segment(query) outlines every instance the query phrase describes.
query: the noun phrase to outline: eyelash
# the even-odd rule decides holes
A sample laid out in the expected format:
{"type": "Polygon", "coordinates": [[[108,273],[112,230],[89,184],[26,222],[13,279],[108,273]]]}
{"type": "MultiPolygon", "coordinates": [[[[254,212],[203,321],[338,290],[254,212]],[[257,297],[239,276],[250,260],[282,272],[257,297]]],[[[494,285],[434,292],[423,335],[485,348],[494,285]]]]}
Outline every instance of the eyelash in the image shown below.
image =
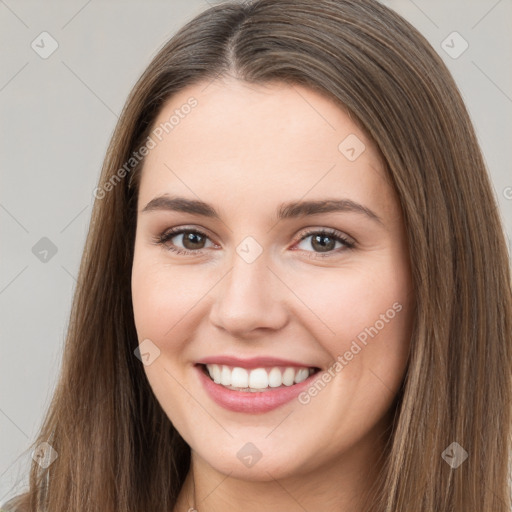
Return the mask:
{"type": "MultiPolygon", "coordinates": [[[[183,255],[201,255],[203,250],[195,250],[193,251],[166,245],[168,241],[178,235],[185,233],[193,233],[209,239],[208,235],[199,230],[190,228],[173,228],[162,233],[154,239],[155,243],[164,247],[168,250],[175,253],[183,255]]],[[[352,250],[356,244],[350,241],[340,233],[333,229],[326,228],[326,229],[308,231],[301,236],[297,243],[301,242],[305,239],[312,235],[316,235],[327,236],[342,243],[345,247],[343,250],[352,250]]],[[[331,257],[335,254],[339,253],[341,249],[337,249],[324,254],[311,251],[304,251],[311,254],[307,257],[314,258],[322,258],[331,257]]]]}

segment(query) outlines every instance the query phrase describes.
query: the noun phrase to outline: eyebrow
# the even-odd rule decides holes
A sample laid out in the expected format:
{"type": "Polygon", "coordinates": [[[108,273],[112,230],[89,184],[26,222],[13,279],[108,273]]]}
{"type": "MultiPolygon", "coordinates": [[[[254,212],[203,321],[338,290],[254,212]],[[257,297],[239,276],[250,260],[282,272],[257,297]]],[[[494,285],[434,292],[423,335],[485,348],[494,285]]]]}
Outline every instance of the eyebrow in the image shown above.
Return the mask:
{"type": "MultiPolygon", "coordinates": [[[[365,215],[372,220],[383,225],[382,219],[377,214],[367,207],[349,199],[323,199],[325,200],[303,201],[293,201],[281,204],[276,211],[277,218],[282,220],[333,212],[353,212],[365,215]]],[[[209,204],[199,200],[189,199],[182,197],[171,197],[167,195],[163,195],[154,198],[144,207],[141,213],[160,210],[181,212],[203,216],[220,220],[220,216],[216,210],[209,204]]]]}

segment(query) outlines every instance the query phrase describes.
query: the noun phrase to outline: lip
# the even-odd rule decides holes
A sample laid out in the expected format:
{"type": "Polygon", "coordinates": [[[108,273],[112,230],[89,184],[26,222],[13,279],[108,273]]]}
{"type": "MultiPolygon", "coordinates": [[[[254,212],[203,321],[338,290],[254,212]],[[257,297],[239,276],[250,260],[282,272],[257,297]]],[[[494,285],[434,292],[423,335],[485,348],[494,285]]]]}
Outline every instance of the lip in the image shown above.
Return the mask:
{"type": "Polygon", "coordinates": [[[232,356],[210,356],[197,361],[197,364],[216,364],[249,369],[268,367],[281,367],[318,368],[317,366],[273,357],[256,357],[243,359],[232,356]]]}
{"type": "MultiPolygon", "coordinates": [[[[291,401],[312,384],[313,381],[321,375],[321,371],[314,373],[301,383],[286,387],[271,389],[267,391],[259,392],[245,392],[232,390],[228,389],[221,385],[214,382],[204,371],[201,365],[197,363],[194,367],[203,386],[207,393],[213,401],[225,409],[236,412],[255,414],[268,412],[277,408],[291,401]]],[[[287,363],[286,366],[303,366],[301,365],[291,365],[287,363]]]]}

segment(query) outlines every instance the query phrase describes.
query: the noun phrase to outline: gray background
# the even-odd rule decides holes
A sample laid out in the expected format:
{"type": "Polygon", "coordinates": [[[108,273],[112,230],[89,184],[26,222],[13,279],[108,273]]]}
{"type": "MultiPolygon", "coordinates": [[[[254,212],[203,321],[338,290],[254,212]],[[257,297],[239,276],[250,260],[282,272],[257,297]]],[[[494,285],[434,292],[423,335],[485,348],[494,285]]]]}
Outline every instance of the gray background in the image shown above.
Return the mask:
{"type": "MultiPolygon", "coordinates": [[[[178,28],[209,6],[206,1],[118,1],[84,0],[40,2],[16,0],[0,0],[0,107],[1,111],[0,264],[0,315],[1,325],[0,388],[0,504],[19,492],[27,484],[26,475],[31,455],[24,452],[38,431],[43,413],[49,404],[59,371],[63,346],[78,268],[89,221],[95,188],[108,142],[127,95],[140,74],[157,51],[178,28]],[[39,36],[45,30],[58,44],[56,51],[44,60],[39,54],[52,48],[50,36],[39,36]],[[54,254],[41,252],[48,244],[47,237],[58,251],[54,254]]],[[[510,65],[512,44],[512,0],[469,0],[443,1],[421,0],[388,0],[383,2],[405,17],[425,35],[450,68],[468,106],[488,165],[509,241],[512,237],[512,175],[510,171],[512,120],[512,74],[510,65]],[[452,57],[463,49],[464,39],[470,47],[456,58],[452,57]],[[449,36],[454,30],[462,36],[449,36]]]]}

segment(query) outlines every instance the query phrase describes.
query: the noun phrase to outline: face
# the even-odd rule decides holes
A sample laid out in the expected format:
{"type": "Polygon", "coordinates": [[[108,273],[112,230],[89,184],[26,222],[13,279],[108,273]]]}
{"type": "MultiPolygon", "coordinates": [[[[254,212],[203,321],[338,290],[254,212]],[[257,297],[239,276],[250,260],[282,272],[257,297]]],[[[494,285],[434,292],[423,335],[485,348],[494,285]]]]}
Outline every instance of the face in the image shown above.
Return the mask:
{"type": "Polygon", "coordinates": [[[192,449],[193,457],[217,471],[246,479],[263,480],[307,473],[348,460],[369,460],[404,375],[409,346],[412,294],[407,245],[399,206],[375,146],[336,104],[308,88],[278,84],[258,86],[227,80],[191,86],[173,97],[158,116],[153,128],[162,127],[178,109],[172,129],[155,131],[140,180],[132,286],[134,315],[141,351],[148,354],[144,369],[155,395],[166,414],[192,449]],[[193,108],[184,107],[192,96],[196,102],[193,108]]]}

